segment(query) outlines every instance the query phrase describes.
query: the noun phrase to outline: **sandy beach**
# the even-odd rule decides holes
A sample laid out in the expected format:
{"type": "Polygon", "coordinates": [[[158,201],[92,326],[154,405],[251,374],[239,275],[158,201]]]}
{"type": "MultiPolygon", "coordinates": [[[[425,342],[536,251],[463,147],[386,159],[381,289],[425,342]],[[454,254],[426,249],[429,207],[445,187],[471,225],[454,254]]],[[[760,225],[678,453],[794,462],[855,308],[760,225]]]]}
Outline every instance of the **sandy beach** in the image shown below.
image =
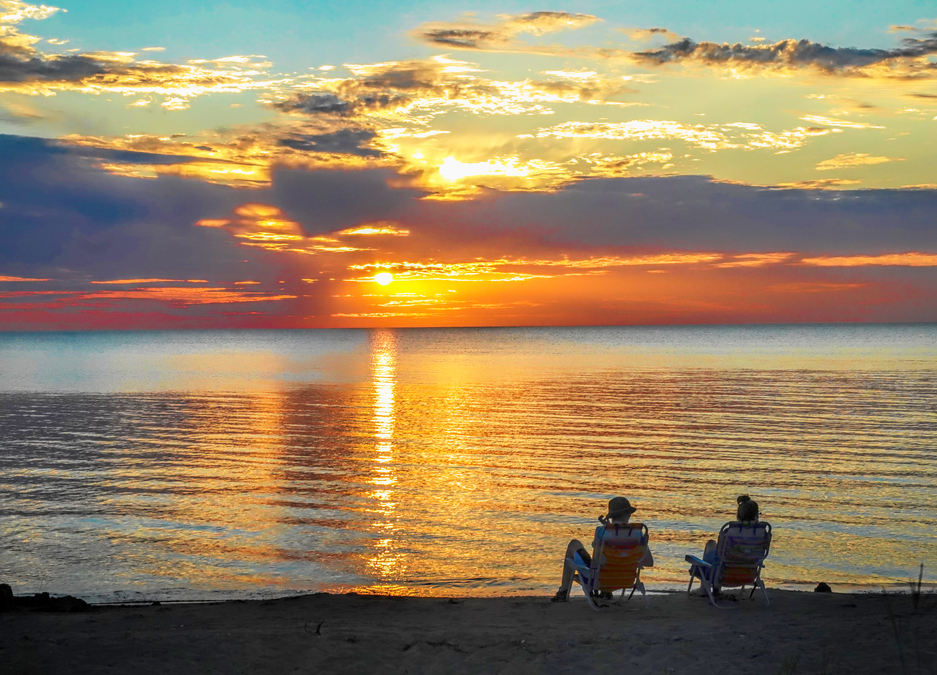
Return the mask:
{"type": "Polygon", "coordinates": [[[937,614],[931,601],[916,611],[909,595],[809,593],[770,590],[770,607],[760,600],[736,602],[734,609],[718,610],[700,598],[678,593],[651,595],[649,608],[639,598],[596,614],[579,595],[567,604],[554,604],[541,597],[491,598],[428,598],[319,594],[269,601],[236,601],[214,604],[176,604],[94,607],[80,614],[17,610],[0,614],[0,670],[5,673],[318,673],[635,673],[931,673],[937,662],[937,614]]]}

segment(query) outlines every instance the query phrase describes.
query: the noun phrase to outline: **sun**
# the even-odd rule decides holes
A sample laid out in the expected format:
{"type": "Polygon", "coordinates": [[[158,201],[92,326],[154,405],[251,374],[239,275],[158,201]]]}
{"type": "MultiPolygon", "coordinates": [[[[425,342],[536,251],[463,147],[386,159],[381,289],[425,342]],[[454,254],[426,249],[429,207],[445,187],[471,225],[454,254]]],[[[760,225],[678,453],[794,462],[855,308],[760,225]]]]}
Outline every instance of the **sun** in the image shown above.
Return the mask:
{"type": "Polygon", "coordinates": [[[388,272],[383,272],[375,275],[374,280],[379,284],[383,286],[390,284],[393,280],[393,275],[388,272]]]}

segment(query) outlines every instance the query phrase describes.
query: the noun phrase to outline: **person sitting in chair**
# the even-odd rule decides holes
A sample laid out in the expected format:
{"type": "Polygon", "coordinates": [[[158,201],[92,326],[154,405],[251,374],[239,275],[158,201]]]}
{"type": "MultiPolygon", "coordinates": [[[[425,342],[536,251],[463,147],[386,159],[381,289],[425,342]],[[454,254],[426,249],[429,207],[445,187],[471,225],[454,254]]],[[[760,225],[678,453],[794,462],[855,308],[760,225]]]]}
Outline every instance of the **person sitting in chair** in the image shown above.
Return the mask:
{"type": "MultiPolygon", "coordinates": [[[[573,580],[574,571],[565,561],[571,559],[576,562],[587,566],[591,565],[591,556],[579,540],[575,539],[569,542],[563,562],[563,573],[561,585],[555,595],[550,601],[555,602],[568,602],[569,595],[573,580]]],[[[631,505],[628,499],[623,497],[615,497],[609,501],[607,515],[597,517],[602,524],[597,528],[593,542],[593,550],[594,550],[602,528],[606,526],[615,524],[624,525],[629,523],[631,516],[637,509],[631,505]]],[[[653,567],[653,558],[649,549],[641,563],[641,567],[653,567]]]]}
{"type": "MultiPolygon", "coordinates": [[[[738,507],[736,517],[736,521],[744,524],[748,524],[758,522],[759,516],[759,509],[758,504],[747,495],[741,495],[737,497],[738,507]]],[[[716,561],[716,555],[717,541],[710,539],[705,546],[703,556],[704,561],[712,563],[716,561]]]]}

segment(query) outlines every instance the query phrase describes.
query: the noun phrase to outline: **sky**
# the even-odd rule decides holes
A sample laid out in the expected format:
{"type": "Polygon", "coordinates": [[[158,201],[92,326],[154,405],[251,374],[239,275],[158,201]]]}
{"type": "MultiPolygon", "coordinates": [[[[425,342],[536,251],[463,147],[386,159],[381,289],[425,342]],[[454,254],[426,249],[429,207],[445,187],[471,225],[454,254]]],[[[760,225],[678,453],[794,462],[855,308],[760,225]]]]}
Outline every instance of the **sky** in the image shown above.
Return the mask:
{"type": "Polygon", "coordinates": [[[576,2],[546,6],[506,2],[215,2],[77,0],[56,7],[0,0],[0,330],[698,324],[937,321],[937,5],[921,1],[836,1],[576,2]]]}

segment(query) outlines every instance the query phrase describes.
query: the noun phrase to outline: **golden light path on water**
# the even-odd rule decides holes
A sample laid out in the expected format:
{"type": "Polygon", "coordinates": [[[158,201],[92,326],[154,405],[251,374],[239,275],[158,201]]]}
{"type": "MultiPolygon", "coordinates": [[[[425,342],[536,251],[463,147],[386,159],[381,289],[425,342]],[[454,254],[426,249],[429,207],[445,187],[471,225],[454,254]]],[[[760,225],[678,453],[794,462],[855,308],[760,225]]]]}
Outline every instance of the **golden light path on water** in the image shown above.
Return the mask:
{"type": "Polygon", "coordinates": [[[650,589],[681,588],[685,579],[684,554],[695,552],[732,513],[736,494],[750,493],[776,530],[766,575],[769,586],[809,587],[819,582],[874,590],[906,581],[923,561],[926,577],[937,561],[937,326],[838,327],[508,329],[0,335],[0,540],[6,581],[19,593],[46,590],[99,599],[201,599],[266,596],[318,590],[443,595],[549,594],[557,585],[562,553],[569,538],[587,539],[611,495],[628,495],[649,529],[657,566],[644,575],[650,589]]]}
{"type": "MultiPolygon", "coordinates": [[[[397,551],[396,532],[396,508],[394,488],[396,481],[393,440],[395,421],[396,352],[395,336],[392,331],[383,330],[375,332],[372,339],[371,363],[374,401],[373,410],[375,453],[371,482],[374,488],[370,495],[375,502],[373,526],[377,537],[376,548],[368,562],[378,579],[396,579],[405,574],[402,555],[397,551]]],[[[389,591],[400,591],[399,586],[384,587],[389,591]]]]}

